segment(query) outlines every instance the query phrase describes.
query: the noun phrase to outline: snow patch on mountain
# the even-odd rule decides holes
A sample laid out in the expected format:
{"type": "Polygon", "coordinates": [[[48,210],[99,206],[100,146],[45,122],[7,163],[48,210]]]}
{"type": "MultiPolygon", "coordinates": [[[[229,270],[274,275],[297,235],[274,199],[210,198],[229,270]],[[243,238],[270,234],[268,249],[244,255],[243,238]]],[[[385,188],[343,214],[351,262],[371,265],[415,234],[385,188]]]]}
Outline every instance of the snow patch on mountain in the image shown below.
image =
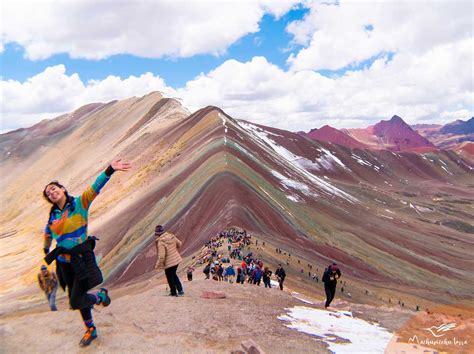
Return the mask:
{"type": "MultiPolygon", "coordinates": [[[[254,136],[255,140],[259,142],[266,150],[270,149],[277,153],[282,159],[282,163],[285,167],[289,165],[293,170],[329,194],[338,196],[352,203],[358,202],[358,199],[343,191],[306,170],[305,168],[300,165],[303,158],[294,154],[282,146],[278,144],[269,137],[267,132],[260,128],[252,124],[244,122],[239,122],[240,126],[250,134],[254,136]]],[[[307,158],[305,164],[310,162],[307,158]]]]}
{"type": "Polygon", "coordinates": [[[329,345],[329,349],[335,353],[383,353],[393,336],[388,330],[376,324],[371,323],[359,318],[354,318],[351,312],[347,311],[328,311],[302,306],[298,306],[288,309],[288,314],[279,316],[278,319],[290,323],[285,325],[292,329],[315,336],[315,340],[323,341],[329,345]]]}

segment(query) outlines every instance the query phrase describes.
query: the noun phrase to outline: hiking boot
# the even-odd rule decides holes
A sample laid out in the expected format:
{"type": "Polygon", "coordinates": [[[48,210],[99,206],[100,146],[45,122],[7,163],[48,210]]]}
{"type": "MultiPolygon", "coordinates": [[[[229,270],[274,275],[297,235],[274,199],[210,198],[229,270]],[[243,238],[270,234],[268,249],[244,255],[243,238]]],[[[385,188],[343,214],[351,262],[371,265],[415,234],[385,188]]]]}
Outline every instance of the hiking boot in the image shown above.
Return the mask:
{"type": "Polygon", "coordinates": [[[184,291],[182,290],[180,291],[178,291],[178,295],[182,296],[183,294],[184,296],[184,291]]]}
{"type": "Polygon", "coordinates": [[[96,327],[94,326],[90,327],[88,327],[84,335],[79,344],[82,347],[90,345],[90,344],[93,340],[97,338],[97,334],[96,327]]]}
{"type": "Polygon", "coordinates": [[[168,296],[177,297],[178,297],[178,294],[175,294],[169,293],[168,296]]]}
{"type": "Polygon", "coordinates": [[[100,300],[99,304],[101,304],[105,307],[109,306],[111,302],[111,298],[108,295],[108,290],[105,288],[101,288],[99,292],[97,294],[100,300]]]}

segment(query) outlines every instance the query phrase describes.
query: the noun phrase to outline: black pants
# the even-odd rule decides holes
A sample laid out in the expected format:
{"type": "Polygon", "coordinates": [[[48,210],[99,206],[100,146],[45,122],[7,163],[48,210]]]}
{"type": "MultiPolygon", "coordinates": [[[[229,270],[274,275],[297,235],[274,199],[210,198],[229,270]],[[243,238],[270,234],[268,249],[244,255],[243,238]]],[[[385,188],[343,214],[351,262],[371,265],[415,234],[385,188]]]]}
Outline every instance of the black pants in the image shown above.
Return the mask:
{"type": "Polygon", "coordinates": [[[333,300],[335,295],[336,289],[336,283],[332,283],[326,282],[325,285],[325,291],[327,299],[325,305],[325,307],[328,307],[333,300]]]}
{"type": "Polygon", "coordinates": [[[93,306],[97,301],[97,296],[87,293],[87,289],[85,284],[77,279],[73,268],[71,264],[62,262],[58,262],[58,266],[60,267],[60,271],[66,282],[69,300],[71,308],[75,310],[79,309],[82,317],[84,321],[88,321],[92,319],[92,315],[91,310],[93,306]]]}
{"type": "Polygon", "coordinates": [[[283,290],[283,286],[284,280],[283,278],[279,278],[278,282],[279,282],[280,291],[281,290],[283,290]]]}
{"type": "Polygon", "coordinates": [[[183,289],[180,281],[176,273],[178,266],[179,265],[177,265],[165,269],[165,273],[170,289],[171,296],[172,295],[177,295],[177,291],[179,292],[183,291],[183,289]]]}

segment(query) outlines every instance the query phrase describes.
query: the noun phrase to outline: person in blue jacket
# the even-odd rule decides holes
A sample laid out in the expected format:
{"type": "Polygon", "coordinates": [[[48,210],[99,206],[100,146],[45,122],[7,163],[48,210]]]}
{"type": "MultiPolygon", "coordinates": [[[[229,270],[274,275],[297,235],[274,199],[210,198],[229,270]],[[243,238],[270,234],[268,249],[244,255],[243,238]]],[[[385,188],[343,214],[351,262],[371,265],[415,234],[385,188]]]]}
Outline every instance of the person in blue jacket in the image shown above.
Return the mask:
{"type": "Polygon", "coordinates": [[[235,275],[236,275],[235,270],[232,264],[226,268],[225,274],[227,278],[230,283],[233,283],[235,275]]]}

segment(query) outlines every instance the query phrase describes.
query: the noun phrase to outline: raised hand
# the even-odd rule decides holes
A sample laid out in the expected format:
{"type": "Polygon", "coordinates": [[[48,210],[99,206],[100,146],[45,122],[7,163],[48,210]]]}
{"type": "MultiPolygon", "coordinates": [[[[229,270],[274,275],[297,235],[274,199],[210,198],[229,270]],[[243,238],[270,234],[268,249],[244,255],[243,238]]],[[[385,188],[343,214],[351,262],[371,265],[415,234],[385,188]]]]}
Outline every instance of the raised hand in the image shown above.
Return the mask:
{"type": "Polygon", "coordinates": [[[116,171],[127,171],[131,169],[131,164],[127,162],[122,162],[122,160],[120,159],[118,159],[111,162],[111,167],[116,171]]]}

